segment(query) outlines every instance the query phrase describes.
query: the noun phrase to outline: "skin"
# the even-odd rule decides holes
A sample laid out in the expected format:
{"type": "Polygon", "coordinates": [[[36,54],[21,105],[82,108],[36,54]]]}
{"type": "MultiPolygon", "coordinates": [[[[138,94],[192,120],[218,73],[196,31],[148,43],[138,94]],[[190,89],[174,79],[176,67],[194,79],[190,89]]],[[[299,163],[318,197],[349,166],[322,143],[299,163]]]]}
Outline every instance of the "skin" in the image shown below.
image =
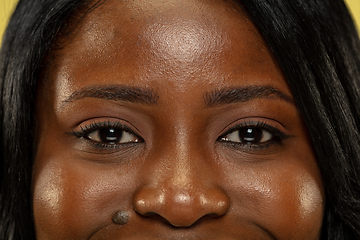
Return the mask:
{"type": "Polygon", "coordinates": [[[37,98],[37,152],[35,157],[33,175],[33,203],[37,240],[50,239],[232,239],[319,239],[324,209],[324,193],[321,178],[309,138],[285,78],[263,39],[244,11],[232,1],[214,0],[157,1],[153,0],[114,1],[109,0],[87,14],[63,46],[50,54],[39,86],[37,98]],[[109,129],[108,123],[115,124],[118,132],[124,133],[124,143],[103,143],[98,136],[99,129],[109,129]],[[241,142],[237,130],[257,129],[265,136],[260,143],[241,142]],[[119,209],[128,215],[128,222],[123,225],[112,223],[112,217],[119,209]],[[229,97],[229,90],[235,90],[237,97],[229,97]],[[92,124],[96,126],[85,134],[80,129],[89,129],[92,124]],[[222,101],[211,99],[217,93],[222,101]],[[118,128],[126,125],[126,133],[118,128]],[[133,95],[148,96],[139,99],[133,95]],[[264,92],[259,90],[272,87],[264,92]]]}

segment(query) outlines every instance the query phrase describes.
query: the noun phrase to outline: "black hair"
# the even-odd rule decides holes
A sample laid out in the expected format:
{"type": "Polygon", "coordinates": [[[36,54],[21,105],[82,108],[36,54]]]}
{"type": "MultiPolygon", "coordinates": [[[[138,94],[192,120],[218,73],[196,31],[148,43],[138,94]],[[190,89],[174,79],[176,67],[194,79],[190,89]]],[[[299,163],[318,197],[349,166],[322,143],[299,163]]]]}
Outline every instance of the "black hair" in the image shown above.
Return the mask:
{"type": "MultiPolygon", "coordinates": [[[[309,132],[322,176],[326,197],[325,213],[323,223],[321,239],[360,239],[360,161],[360,41],[351,18],[343,0],[241,0],[240,6],[245,8],[252,20],[257,26],[280,65],[287,79],[297,105],[309,132]]],[[[35,119],[34,112],[36,85],[46,53],[51,49],[59,32],[67,22],[68,18],[82,6],[87,6],[89,1],[81,0],[20,0],[4,36],[0,57],[0,137],[0,239],[35,239],[31,197],[31,181],[35,119]]]]}

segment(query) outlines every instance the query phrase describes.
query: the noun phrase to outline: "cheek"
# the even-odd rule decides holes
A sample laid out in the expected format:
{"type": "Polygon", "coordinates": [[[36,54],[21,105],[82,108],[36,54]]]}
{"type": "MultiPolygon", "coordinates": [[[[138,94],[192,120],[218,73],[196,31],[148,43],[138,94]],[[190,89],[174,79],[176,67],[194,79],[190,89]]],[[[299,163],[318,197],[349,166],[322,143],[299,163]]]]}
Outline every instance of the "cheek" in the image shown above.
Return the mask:
{"type": "MultiPolygon", "coordinates": [[[[70,163],[63,159],[46,159],[45,164],[40,167],[35,167],[34,174],[35,177],[33,185],[33,201],[35,222],[37,233],[37,239],[81,239],[85,236],[90,236],[98,230],[108,225],[112,224],[111,217],[117,210],[126,209],[129,201],[128,197],[132,188],[129,175],[125,173],[107,168],[98,163],[81,165],[75,162],[70,163]]],[[[38,158],[37,163],[42,162],[38,158]]]]}
{"type": "Polygon", "coordinates": [[[235,189],[233,201],[234,205],[233,211],[243,212],[245,216],[250,222],[257,223],[272,234],[278,239],[318,239],[321,227],[323,214],[323,193],[321,183],[317,178],[317,174],[312,175],[311,172],[298,165],[284,164],[279,166],[276,162],[270,162],[253,166],[234,169],[237,173],[232,174],[229,180],[233,189],[235,189]]]}

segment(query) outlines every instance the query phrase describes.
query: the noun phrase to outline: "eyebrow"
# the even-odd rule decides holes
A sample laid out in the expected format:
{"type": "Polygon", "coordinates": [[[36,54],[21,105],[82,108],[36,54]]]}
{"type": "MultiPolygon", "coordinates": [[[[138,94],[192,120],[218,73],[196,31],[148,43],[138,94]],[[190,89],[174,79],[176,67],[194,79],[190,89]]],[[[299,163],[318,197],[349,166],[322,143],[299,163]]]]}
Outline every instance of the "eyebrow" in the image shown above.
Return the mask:
{"type": "Polygon", "coordinates": [[[71,102],[85,98],[95,98],[111,100],[116,101],[121,101],[135,103],[140,103],[148,105],[156,105],[157,103],[158,97],[155,92],[151,89],[119,85],[97,85],[95,86],[85,87],[78,90],[73,93],[65,100],[61,102],[66,103],[71,102]]]}
{"type": "Polygon", "coordinates": [[[204,98],[205,106],[208,107],[214,107],[222,105],[227,104],[242,102],[247,102],[255,99],[262,98],[266,98],[270,96],[270,95],[274,95],[275,97],[295,105],[293,100],[290,96],[283,92],[270,86],[260,86],[253,85],[245,87],[225,88],[217,90],[211,92],[206,94],[204,98]]]}

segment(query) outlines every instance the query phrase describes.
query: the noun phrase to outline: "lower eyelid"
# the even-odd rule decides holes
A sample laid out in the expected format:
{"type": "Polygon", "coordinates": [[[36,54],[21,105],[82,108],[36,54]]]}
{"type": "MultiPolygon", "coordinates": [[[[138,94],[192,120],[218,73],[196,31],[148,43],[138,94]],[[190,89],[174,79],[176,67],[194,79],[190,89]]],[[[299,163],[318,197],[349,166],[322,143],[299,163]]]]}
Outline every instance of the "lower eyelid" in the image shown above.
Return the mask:
{"type": "Polygon", "coordinates": [[[218,142],[228,149],[235,152],[244,153],[264,154],[268,154],[268,149],[272,149],[273,146],[276,146],[276,142],[269,141],[264,143],[258,144],[246,144],[234,142],[225,141],[223,142],[218,142]],[[265,152],[262,151],[267,151],[265,152]]]}
{"type": "Polygon", "coordinates": [[[118,162],[120,158],[122,160],[131,158],[135,155],[143,151],[145,146],[143,141],[135,142],[130,142],[119,144],[109,144],[90,140],[83,137],[77,137],[76,141],[71,141],[70,143],[72,148],[73,148],[81,153],[85,154],[83,157],[97,161],[100,160],[100,162],[113,162],[111,161],[118,162]],[[99,156],[103,155],[105,158],[99,156]],[[121,156],[121,158],[118,157],[121,156]]]}

